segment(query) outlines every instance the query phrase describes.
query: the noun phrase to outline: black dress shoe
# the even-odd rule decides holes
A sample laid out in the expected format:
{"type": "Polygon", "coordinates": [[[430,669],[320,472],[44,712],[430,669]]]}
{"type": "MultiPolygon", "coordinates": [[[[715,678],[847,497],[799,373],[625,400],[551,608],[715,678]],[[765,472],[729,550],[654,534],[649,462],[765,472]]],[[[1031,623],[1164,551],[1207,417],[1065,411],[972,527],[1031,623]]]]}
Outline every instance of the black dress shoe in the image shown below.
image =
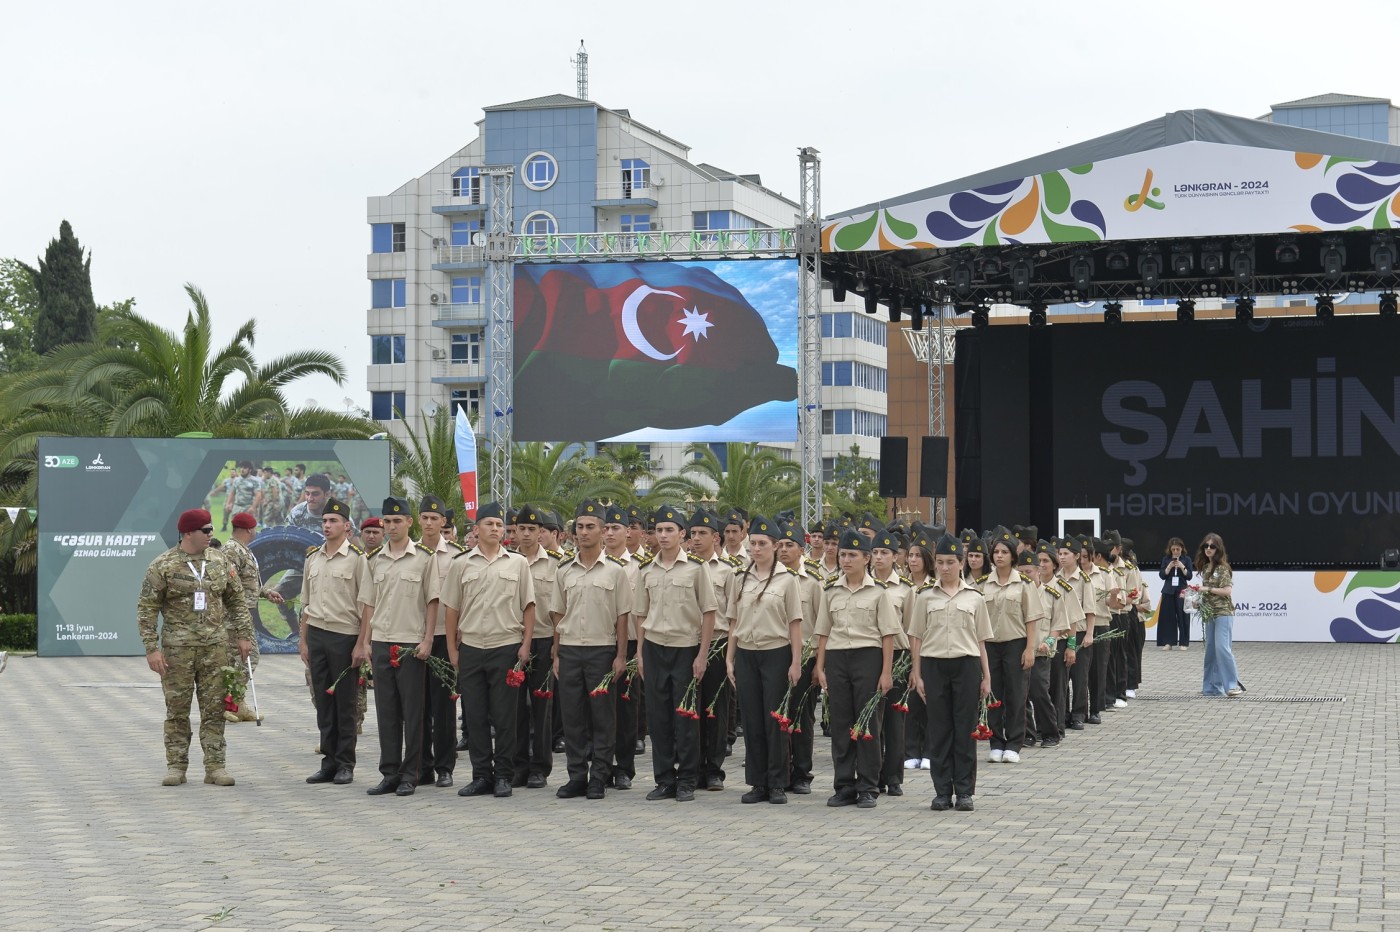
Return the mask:
{"type": "Polygon", "coordinates": [[[903,796],[902,786],[899,784],[890,784],[886,790],[886,795],[893,797],[903,796]]]}
{"type": "Polygon", "coordinates": [[[720,778],[713,777],[706,780],[705,784],[705,788],[707,791],[718,792],[724,790],[724,781],[720,778]]]}
{"type": "Polygon", "coordinates": [[[373,787],[367,790],[365,794],[373,796],[384,795],[393,792],[398,788],[399,782],[398,777],[386,777],[373,787]]]}
{"type": "Polygon", "coordinates": [[[611,784],[613,788],[620,790],[628,790],[632,788],[632,778],[624,774],[615,774],[611,779],[611,784]]]}
{"type": "Polygon", "coordinates": [[[1044,749],[1050,749],[1059,746],[1060,742],[1059,738],[1047,738],[1042,740],[1040,746],[1044,749]]]}
{"type": "Polygon", "coordinates": [[[490,795],[492,792],[492,781],[485,778],[476,778],[469,783],[458,790],[458,795],[465,797],[490,795]]]}
{"type": "Polygon", "coordinates": [[[547,778],[539,774],[530,774],[526,782],[526,787],[533,789],[544,788],[547,784],[547,778]]]}
{"type": "Polygon", "coordinates": [[[868,792],[858,793],[856,804],[858,808],[865,809],[875,808],[877,805],[877,797],[875,793],[868,792]]]}
{"type": "Polygon", "coordinates": [[[787,792],[790,792],[796,795],[811,795],[811,780],[800,780],[795,782],[787,788],[787,792]]]}
{"type": "Polygon", "coordinates": [[[513,786],[512,781],[504,778],[499,778],[495,781],[494,788],[494,796],[498,798],[506,798],[513,796],[513,786]]]}
{"type": "Polygon", "coordinates": [[[645,796],[646,800],[653,801],[677,797],[677,789],[675,785],[663,784],[657,786],[645,796]]]}
{"type": "Polygon", "coordinates": [[[1069,723],[1069,729],[1074,730],[1084,730],[1085,726],[1083,720],[1075,719],[1069,723]]]}
{"type": "Polygon", "coordinates": [[[552,753],[558,754],[561,753],[565,753],[565,743],[563,737],[556,737],[553,742],[552,753]]]}
{"type": "Polygon", "coordinates": [[[395,792],[396,795],[401,797],[414,795],[416,789],[416,785],[413,781],[403,780],[399,785],[395,792]]]}
{"type": "Polygon", "coordinates": [[[518,774],[513,777],[510,785],[514,788],[523,788],[527,785],[528,779],[528,774],[518,774]]]}
{"type": "Polygon", "coordinates": [[[678,802],[694,801],[695,797],[695,787],[687,785],[677,785],[675,793],[675,797],[678,802]]]}
{"type": "Polygon", "coordinates": [[[451,771],[444,771],[438,775],[435,785],[438,787],[443,788],[451,787],[453,784],[453,779],[451,771]]]}
{"type": "Polygon", "coordinates": [[[588,785],[582,781],[569,780],[556,791],[557,798],[565,799],[576,798],[584,795],[588,785]]]}
{"type": "Polygon", "coordinates": [[[423,772],[416,781],[417,785],[431,785],[435,783],[435,773],[431,770],[423,772]]]}
{"type": "Polygon", "coordinates": [[[827,800],[827,806],[834,808],[849,806],[856,803],[858,794],[853,788],[847,787],[838,791],[827,800]]]}
{"type": "Polygon", "coordinates": [[[634,754],[641,754],[645,753],[646,745],[645,739],[638,738],[635,743],[634,748],[634,754]]]}
{"type": "Polygon", "coordinates": [[[320,770],[306,778],[306,783],[310,784],[329,783],[334,779],[336,772],[332,770],[320,770]]]}
{"type": "Polygon", "coordinates": [[[464,735],[457,743],[455,747],[456,751],[467,751],[469,747],[467,738],[464,735]]]}
{"type": "Polygon", "coordinates": [[[342,767],[335,772],[332,782],[337,785],[345,785],[353,782],[353,771],[349,768],[342,767]]]}
{"type": "Polygon", "coordinates": [[[777,788],[773,788],[769,790],[768,801],[771,804],[786,804],[788,801],[786,793],[784,789],[777,788]]]}
{"type": "Polygon", "coordinates": [[[605,787],[602,780],[598,779],[591,779],[587,785],[585,794],[587,799],[592,800],[600,800],[605,798],[605,787]]]}
{"type": "Polygon", "coordinates": [[[938,795],[933,800],[930,808],[934,811],[947,811],[953,808],[953,801],[950,796],[938,795]]]}
{"type": "Polygon", "coordinates": [[[753,787],[750,791],[744,794],[741,798],[741,802],[745,804],[753,804],[767,801],[769,798],[769,792],[767,787],[753,787]]]}
{"type": "Polygon", "coordinates": [[[963,796],[958,798],[954,807],[956,811],[974,811],[973,797],[969,796],[963,796]]]}
{"type": "Polygon", "coordinates": [[[1101,715],[1097,714],[1091,714],[1085,720],[1085,724],[1098,725],[1102,723],[1101,715]]]}

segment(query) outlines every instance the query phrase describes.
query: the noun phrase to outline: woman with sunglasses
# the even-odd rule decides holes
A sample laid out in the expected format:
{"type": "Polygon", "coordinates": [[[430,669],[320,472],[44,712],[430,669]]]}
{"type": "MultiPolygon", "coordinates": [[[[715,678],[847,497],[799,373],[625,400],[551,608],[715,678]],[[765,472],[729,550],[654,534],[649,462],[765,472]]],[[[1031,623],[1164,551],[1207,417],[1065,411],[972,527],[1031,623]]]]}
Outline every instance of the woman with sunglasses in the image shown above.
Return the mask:
{"type": "Polygon", "coordinates": [[[1239,684],[1236,664],[1232,648],[1233,607],[1232,592],[1232,573],[1223,541],[1218,534],[1208,533],[1202,541],[1195,559],[1195,567],[1202,576],[1200,590],[1205,652],[1204,664],[1203,695],[1238,697],[1244,691],[1239,684]]]}

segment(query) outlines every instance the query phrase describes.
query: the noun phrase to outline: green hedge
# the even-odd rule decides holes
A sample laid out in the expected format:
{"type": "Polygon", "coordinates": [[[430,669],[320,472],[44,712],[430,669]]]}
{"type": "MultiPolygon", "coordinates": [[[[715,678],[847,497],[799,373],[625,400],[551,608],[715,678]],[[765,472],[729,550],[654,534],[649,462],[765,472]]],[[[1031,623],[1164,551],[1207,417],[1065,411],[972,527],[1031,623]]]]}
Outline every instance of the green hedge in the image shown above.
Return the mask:
{"type": "Polygon", "coordinates": [[[24,651],[37,650],[37,617],[32,614],[11,614],[9,615],[0,615],[0,648],[24,651]]]}

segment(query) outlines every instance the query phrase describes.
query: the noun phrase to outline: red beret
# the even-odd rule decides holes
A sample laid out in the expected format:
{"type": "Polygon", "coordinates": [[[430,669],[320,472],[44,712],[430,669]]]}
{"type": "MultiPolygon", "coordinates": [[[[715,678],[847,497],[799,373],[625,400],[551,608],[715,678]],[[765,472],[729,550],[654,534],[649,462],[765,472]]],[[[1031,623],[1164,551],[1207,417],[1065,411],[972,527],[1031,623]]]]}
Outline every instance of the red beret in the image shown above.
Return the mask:
{"type": "Polygon", "coordinates": [[[212,517],[209,511],[201,509],[191,509],[182,513],[178,521],[177,528],[180,533],[186,533],[200,529],[212,523],[212,517]]]}
{"type": "Polygon", "coordinates": [[[366,528],[382,528],[383,526],[380,518],[371,516],[363,521],[360,526],[362,530],[366,528]]]}
{"type": "Polygon", "coordinates": [[[257,523],[256,519],[251,513],[245,512],[241,512],[234,515],[231,520],[231,523],[234,528],[245,529],[251,529],[256,527],[257,523]]]}

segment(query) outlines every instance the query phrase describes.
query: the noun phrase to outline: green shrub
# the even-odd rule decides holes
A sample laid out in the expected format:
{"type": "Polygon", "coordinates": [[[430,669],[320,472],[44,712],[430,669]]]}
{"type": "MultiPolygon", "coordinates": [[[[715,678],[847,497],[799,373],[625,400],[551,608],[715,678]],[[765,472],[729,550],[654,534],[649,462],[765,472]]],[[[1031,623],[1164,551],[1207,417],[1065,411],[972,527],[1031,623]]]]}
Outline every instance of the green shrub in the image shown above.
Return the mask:
{"type": "Polygon", "coordinates": [[[0,648],[11,650],[26,651],[37,651],[37,617],[33,614],[0,615],[0,648]]]}

